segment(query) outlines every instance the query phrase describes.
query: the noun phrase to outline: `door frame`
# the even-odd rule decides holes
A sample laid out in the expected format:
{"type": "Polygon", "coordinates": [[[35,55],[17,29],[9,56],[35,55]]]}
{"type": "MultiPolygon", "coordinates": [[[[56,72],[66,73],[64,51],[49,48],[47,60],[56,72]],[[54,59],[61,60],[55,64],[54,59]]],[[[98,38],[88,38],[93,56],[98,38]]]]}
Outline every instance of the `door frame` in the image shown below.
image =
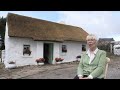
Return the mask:
{"type": "Polygon", "coordinates": [[[53,51],[54,43],[44,42],[43,45],[43,55],[44,59],[46,55],[45,54],[45,50],[44,52],[45,46],[45,44],[48,45],[48,55],[47,56],[48,60],[48,64],[52,64],[53,62],[53,51]]]}

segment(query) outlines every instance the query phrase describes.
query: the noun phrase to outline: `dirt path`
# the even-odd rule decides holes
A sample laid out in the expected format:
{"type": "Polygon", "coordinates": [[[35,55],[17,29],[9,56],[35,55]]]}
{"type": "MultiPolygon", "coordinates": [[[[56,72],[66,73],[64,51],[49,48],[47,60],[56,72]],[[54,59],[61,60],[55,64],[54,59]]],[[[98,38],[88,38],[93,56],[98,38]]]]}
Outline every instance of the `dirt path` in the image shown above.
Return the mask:
{"type": "Polygon", "coordinates": [[[110,61],[107,74],[107,78],[110,79],[120,79],[120,56],[111,56],[110,59],[111,57],[111,63],[110,61]]]}
{"type": "MultiPolygon", "coordinates": [[[[21,67],[14,69],[4,69],[2,72],[2,74],[0,74],[0,79],[7,79],[9,78],[16,79],[29,78],[29,76],[32,80],[32,78],[36,79],[40,79],[49,78],[49,79],[53,77],[54,79],[55,77],[59,79],[60,78],[62,79],[62,77],[60,77],[56,76],[61,73],[61,74],[63,73],[59,70],[63,70],[64,74],[66,73],[64,72],[68,72],[67,69],[71,70],[70,71],[70,72],[74,74],[75,73],[71,72],[72,70],[73,72],[72,68],[75,69],[76,69],[78,64],[78,62],[73,62],[75,63],[70,63],[55,65],[51,65],[37,66],[29,66],[21,67]],[[58,74],[56,73],[59,72],[58,74]],[[38,76],[33,76],[36,75],[38,76]],[[48,74],[50,75],[47,75],[48,74]],[[52,75],[53,74],[55,75],[52,75]],[[40,75],[42,76],[39,76],[40,75]]],[[[75,71],[77,70],[73,70],[75,71]]],[[[64,78],[64,75],[63,76],[64,78]]]]}
{"type": "MultiPolygon", "coordinates": [[[[74,63],[69,63],[56,65],[52,65],[36,66],[29,66],[21,67],[14,69],[6,69],[1,67],[3,67],[1,63],[0,68],[1,68],[0,71],[0,79],[73,79],[76,74],[76,70],[78,65],[78,62],[72,62],[74,63]]],[[[120,79],[120,57],[116,56],[110,56],[111,60],[111,61],[108,68],[107,79],[120,79]]]]}

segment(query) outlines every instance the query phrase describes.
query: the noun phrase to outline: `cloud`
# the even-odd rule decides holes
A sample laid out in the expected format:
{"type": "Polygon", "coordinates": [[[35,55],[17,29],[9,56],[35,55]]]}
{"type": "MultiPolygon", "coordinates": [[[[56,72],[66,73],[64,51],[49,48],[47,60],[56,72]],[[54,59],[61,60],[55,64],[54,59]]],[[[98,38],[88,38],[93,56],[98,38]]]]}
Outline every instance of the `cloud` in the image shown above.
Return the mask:
{"type": "Polygon", "coordinates": [[[120,30],[119,32],[120,24],[119,26],[120,20],[119,20],[120,18],[115,18],[119,16],[118,14],[120,14],[119,12],[105,11],[58,11],[60,12],[56,12],[59,13],[60,20],[59,18],[58,22],[63,21],[67,24],[77,26],[82,28],[89,33],[91,33],[96,34],[99,38],[103,38],[107,37],[110,38],[114,38],[114,37],[118,39],[117,36],[120,36],[120,30]]]}
{"type": "Polygon", "coordinates": [[[120,11],[57,11],[57,15],[56,12],[55,10],[55,12],[51,11],[47,12],[39,11],[33,11],[35,12],[31,11],[0,11],[0,16],[6,17],[6,16],[8,13],[9,12],[18,14],[32,17],[39,18],[41,19],[42,18],[46,20],[52,21],[53,20],[58,22],[62,22],[61,21],[66,23],[67,24],[80,27],[82,28],[89,33],[92,33],[97,35],[99,39],[100,38],[104,38],[106,37],[111,38],[115,38],[115,39],[120,41],[120,29],[119,31],[120,27],[120,11]]]}

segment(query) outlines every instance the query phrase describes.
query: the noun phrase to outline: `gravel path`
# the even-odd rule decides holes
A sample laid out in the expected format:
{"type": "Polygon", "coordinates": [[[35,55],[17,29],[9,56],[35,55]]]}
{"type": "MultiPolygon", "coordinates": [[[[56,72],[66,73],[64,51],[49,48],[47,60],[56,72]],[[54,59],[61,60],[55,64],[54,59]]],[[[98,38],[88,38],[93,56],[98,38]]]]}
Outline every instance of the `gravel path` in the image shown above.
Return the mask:
{"type": "Polygon", "coordinates": [[[107,75],[107,79],[120,79],[120,57],[116,56],[115,57],[111,57],[111,62],[109,64],[107,75]]]}
{"type": "Polygon", "coordinates": [[[76,69],[78,64],[78,62],[73,62],[75,63],[68,63],[64,64],[52,65],[36,66],[29,66],[21,67],[14,69],[2,69],[2,70],[0,74],[0,79],[12,79],[10,78],[15,79],[25,79],[25,78],[29,79],[27,78],[32,79],[49,79],[47,78],[52,79],[56,79],[54,78],[58,79],[67,78],[67,77],[68,76],[64,77],[65,76],[66,73],[66,76],[69,68],[69,72],[72,73],[68,75],[70,79],[73,72],[73,74],[76,74],[76,70],[72,70],[72,69],[76,69]],[[59,77],[62,76],[63,76],[63,77],[59,77]],[[59,74],[60,76],[58,76],[59,74]]]}
{"type": "MultiPolygon", "coordinates": [[[[8,69],[2,68],[1,64],[0,67],[1,68],[3,69],[0,69],[0,79],[73,79],[76,74],[76,70],[78,65],[78,62],[74,62],[72,63],[68,63],[56,65],[52,65],[36,66],[29,66],[21,67],[14,69],[8,69]]],[[[120,79],[120,57],[116,56],[112,57],[114,56],[109,57],[111,58],[111,62],[109,64],[107,76],[107,79],[120,79]]]]}
{"type": "Polygon", "coordinates": [[[72,65],[71,67],[71,65],[68,67],[67,67],[63,68],[65,67],[61,68],[52,70],[48,70],[43,72],[38,72],[37,74],[31,75],[30,75],[26,77],[20,78],[23,79],[70,79],[74,78],[74,77],[76,73],[76,69],[75,71],[76,67],[75,69],[76,65],[72,65]]]}

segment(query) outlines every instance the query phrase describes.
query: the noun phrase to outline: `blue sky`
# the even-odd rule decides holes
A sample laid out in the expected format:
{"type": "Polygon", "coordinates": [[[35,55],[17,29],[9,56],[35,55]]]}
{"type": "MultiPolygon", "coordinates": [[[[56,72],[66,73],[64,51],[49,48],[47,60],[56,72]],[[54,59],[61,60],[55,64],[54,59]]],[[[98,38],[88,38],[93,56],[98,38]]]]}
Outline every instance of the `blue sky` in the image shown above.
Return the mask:
{"type": "Polygon", "coordinates": [[[64,22],[66,24],[80,27],[82,28],[89,33],[92,33],[98,36],[98,38],[113,38],[117,41],[120,41],[120,11],[0,11],[0,16],[2,16],[6,17],[7,13],[9,12],[18,14],[28,16],[35,18],[51,21],[56,22],[64,22]]]}
{"type": "Polygon", "coordinates": [[[59,18],[58,12],[57,14],[55,11],[0,11],[0,16],[2,16],[7,17],[5,16],[9,13],[8,12],[22,15],[29,16],[35,18],[47,20],[57,22],[59,18]]]}

